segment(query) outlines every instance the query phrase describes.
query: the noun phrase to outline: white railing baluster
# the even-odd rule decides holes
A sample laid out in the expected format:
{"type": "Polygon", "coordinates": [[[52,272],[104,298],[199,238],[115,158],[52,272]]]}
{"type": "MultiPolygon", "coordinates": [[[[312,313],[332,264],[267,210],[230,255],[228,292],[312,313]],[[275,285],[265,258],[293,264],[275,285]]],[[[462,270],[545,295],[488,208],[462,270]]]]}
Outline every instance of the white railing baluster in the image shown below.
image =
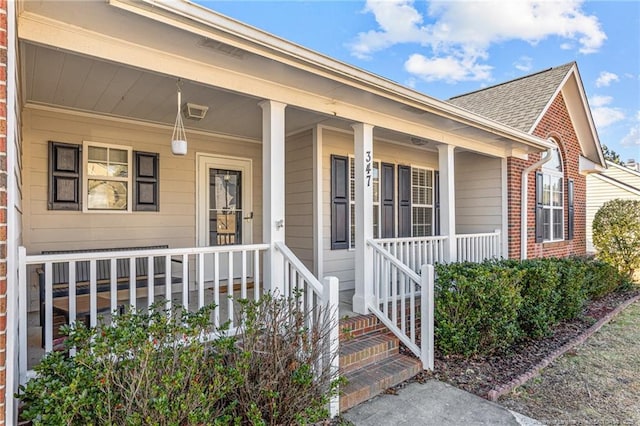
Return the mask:
{"type": "Polygon", "coordinates": [[[165,309],[170,311],[172,307],[172,271],[171,256],[166,255],[164,256],[165,262],[165,309]]]}
{"type": "Polygon", "coordinates": [[[109,261],[109,271],[110,279],[109,277],[110,287],[110,311],[112,315],[111,318],[112,325],[114,321],[114,316],[117,309],[118,299],[117,276],[117,258],[111,258],[109,261]]]}
{"type": "Polygon", "coordinates": [[[90,266],[90,285],[89,289],[90,293],[90,327],[95,327],[97,324],[97,276],[96,259],[91,259],[89,264],[90,266]]]}
{"type": "Polygon", "coordinates": [[[136,285],[136,257],[130,257],[129,260],[129,304],[131,309],[135,311],[136,305],[137,296],[136,285]]]}
{"type": "Polygon", "coordinates": [[[69,271],[68,303],[69,315],[69,323],[72,324],[76,321],[76,284],[76,261],[72,261],[68,263],[69,271]]]}
{"type": "Polygon", "coordinates": [[[182,304],[184,309],[188,309],[189,303],[189,255],[186,253],[182,255],[182,304]]]}
{"type": "Polygon", "coordinates": [[[52,276],[53,262],[48,262],[44,264],[45,270],[45,324],[43,325],[45,328],[45,352],[52,352],[53,328],[53,291],[52,276]]]}
{"type": "Polygon", "coordinates": [[[147,256],[147,286],[148,306],[149,309],[155,300],[154,288],[155,286],[154,260],[155,260],[153,256],[147,256]]]}
{"type": "Polygon", "coordinates": [[[220,287],[219,264],[219,253],[213,253],[214,259],[213,258],[214,276],[214,284],[213,288],[214,296],[214,303],[215,307],[214,312],[214,316],[215,326],[218,327],[220,326],[220,287]]]}
{"type": "Polygon", "coordinates": [[[247,259],[246,252],[244,249],[241,253],[242,268],[241,279],[241,298],[246,300],[247,296],[247,259]]]}
{"type": "Polygon", "coordinates": [[[234,321],[234,297],[233,299],[234,291],[234,273],[233,266],[234,268],[233,256],[233,252],[227,252],[227,265],[228,269],[227,282],[227,303],[228,317],[231,321],[231,327],[235,328],[234,321]]]}
{"type": "Polygon", "coordinates": [[[254,256],[254,301],[258,301],[261,293],[260,292],[260,272],[259,251],[255,249],[254,256]]]}
{"type": "Polygon", "coordinates": [[[198,277],[197,281],[198,295],[198,309],[204,308],[204,300],[205,296],[204,293],[205,288],[204,284],[205,276],[205,253],[199,253],[198,258],[198,277]]]}

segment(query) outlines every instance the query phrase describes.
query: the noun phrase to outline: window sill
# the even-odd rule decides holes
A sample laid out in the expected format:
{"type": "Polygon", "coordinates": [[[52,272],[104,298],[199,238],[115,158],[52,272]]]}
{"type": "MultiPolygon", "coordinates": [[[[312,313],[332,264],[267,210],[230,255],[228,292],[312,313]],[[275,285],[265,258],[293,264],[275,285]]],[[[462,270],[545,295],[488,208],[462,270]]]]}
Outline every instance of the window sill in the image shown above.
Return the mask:
{"type": "Polygon", "coordinates": [[[554,247],[562,245],[564,245],[568,240],[561,239],[563,240],[544,241],[542,242],[543,247],[554,247]]]}

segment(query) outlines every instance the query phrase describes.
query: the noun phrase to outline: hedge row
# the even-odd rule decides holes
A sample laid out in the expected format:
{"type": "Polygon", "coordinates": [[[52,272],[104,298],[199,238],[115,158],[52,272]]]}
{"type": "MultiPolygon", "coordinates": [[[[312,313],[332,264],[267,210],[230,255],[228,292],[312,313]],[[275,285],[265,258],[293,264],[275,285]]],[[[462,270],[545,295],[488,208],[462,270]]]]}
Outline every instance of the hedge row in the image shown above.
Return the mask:
{"type": "Polygon", "coordinates": [[[435,339],[437,348],[445,355],[456,354],[471,356],[475,354],[490,354],[508,349],[516,342],[527,339],[538,339],[549,335],[552,327],[562,321],[578,317],[587,301],[599,298],[615,290],[627,288],[631,285],[628,279],[609,264],[589,258],[572,257],[561,259],[551,258],[543,259],[486,261],[482,263],[460,263],[436,265],[435,339]]]}

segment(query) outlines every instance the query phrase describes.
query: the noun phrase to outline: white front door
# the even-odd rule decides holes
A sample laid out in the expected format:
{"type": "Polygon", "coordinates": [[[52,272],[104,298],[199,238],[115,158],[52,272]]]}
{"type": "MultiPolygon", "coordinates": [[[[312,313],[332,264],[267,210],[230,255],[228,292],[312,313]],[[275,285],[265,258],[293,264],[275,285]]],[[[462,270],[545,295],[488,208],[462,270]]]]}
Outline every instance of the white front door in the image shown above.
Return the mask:
{"type": "MultiPolygon", "coordinates": [[[[198,204],[197,208],[198,236],[198,246],[223,246],[252,244],[252,224],[253,220],[252,195],[252,163],[250,159],[216,156],[204,154],[197,154],[198,168],[198,204]]],[[[224,280],[229,278],[228,258],[225,254],[219,257],[219,279],[224,280]]],[[[211,281],[214,276],[214,267],[213,256],[206,256],[205,261],[205,281],[211,281]]],[[[242,258],[240,253],[236,253],[233,257],[233,278],[239,278],[242,271],[242,258]]],[[[251,275],[252,271],[248,264],[247,273],[251,275]]]]}

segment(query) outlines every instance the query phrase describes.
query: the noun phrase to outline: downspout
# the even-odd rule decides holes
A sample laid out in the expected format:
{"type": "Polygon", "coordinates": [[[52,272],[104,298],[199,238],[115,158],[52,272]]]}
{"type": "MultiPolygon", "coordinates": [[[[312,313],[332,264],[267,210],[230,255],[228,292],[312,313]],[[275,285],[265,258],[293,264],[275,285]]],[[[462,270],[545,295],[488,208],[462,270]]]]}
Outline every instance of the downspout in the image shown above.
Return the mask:
{"type": "Polygon", "coordinates": [[[546,155],[537,162],[524,169],[521,178],[521,240],[521,260],[527,259],[527,244],[528,234],[527,230],[528,214],[527,204],[528,194],[528,174],[532,171],[540,167],[552,158],[554,148],[550,148],[546,151],[546,155]]]}

